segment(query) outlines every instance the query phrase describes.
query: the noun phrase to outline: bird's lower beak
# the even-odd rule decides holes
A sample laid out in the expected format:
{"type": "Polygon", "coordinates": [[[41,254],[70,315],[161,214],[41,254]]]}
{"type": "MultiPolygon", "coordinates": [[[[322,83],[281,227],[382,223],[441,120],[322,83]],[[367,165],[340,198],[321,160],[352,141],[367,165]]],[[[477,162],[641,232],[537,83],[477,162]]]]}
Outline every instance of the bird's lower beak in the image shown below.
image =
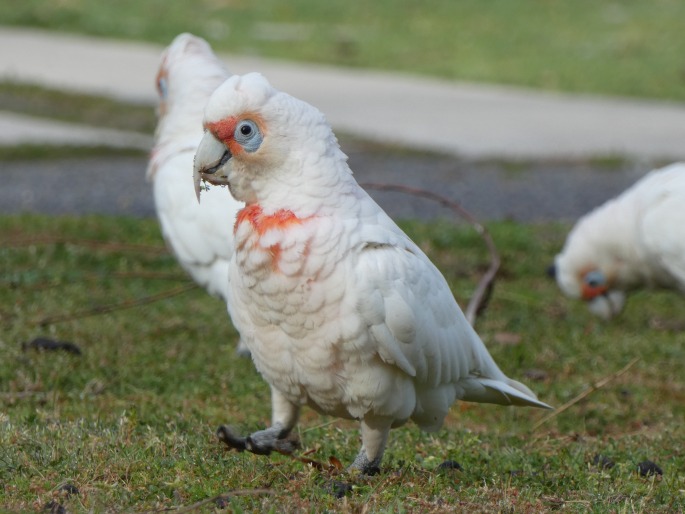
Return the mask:
{"type": "Polygon", "coordinates": [[[610,290],[605,293],[597,296],[588,302],[588,307],[591,312],[597,316],[605,320],[608,320],[620,313],[624,307],[625,301],[625,295],[622,291],[610,290]]]}
{"type": "Polygon", "coordinates": [[[213,136],[210,132],[206,132],[201,141],[197,149],[194,160],[194,169],[193,178],[196,195],[199,201],[202,188],[202,182],[205,181],[217,185],[228,185],[228,171],[226,168],[226,164],[232,156],[230,150],[220,141],[213,136]]]}

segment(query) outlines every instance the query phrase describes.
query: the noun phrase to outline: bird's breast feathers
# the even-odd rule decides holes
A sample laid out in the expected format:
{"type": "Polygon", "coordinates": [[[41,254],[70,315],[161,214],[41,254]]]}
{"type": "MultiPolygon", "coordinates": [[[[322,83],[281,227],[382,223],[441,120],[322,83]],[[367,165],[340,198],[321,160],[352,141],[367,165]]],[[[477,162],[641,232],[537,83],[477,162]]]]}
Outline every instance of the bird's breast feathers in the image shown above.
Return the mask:
{"type": "Polygon", "coordinates": [[[298,218],[292,211],[281,209],[267,215],[258,204],[252,204],[242,209],[238,214],[234,227],[235,245],[237,253],[237,262],[245,276],[259,277],[263,281],[270,274],[283,274],[290,277],[296,275],[308,258],[308,250],[312,236],[312,217],[298,218]]]}
{"type": "Polygon", "coordinates": [[[403,372],[384,365],[364,318],[358,315],[358,298],[354,275],[355,248],[354,239],[345,220],[323,216],[300,218],[290,211],[278,211],[268,214],[257,206],[248,206],[238,216],[235,227],[236,252],[230,271],[231,275],[232,317],[252,353],[256,366],[262,375],[292,401],[308,403],[322,411],[346,417],[357,417],[371,407],[372,400],[367,393],[368,382],[376,384],[373,389],[396,390],[395,376],[403,372]],[[363,377],[360,383],[347,379],[352,376],[363,377]]]}

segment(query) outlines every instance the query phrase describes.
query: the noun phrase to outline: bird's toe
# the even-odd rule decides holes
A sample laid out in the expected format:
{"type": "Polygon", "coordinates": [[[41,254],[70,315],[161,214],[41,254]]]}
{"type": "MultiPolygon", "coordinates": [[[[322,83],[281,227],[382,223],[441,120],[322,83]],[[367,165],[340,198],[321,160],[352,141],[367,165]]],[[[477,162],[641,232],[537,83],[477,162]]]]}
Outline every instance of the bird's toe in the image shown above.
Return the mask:
{"type": "Polygon", "coordinates": [[[225,425],[221,425],[217,430],[216,434],[219,440],[226,444],[229,448],[234,449],[239,451],[243,451],[247,449],[247,438],[238,436],[232,428],[225,425]]]}

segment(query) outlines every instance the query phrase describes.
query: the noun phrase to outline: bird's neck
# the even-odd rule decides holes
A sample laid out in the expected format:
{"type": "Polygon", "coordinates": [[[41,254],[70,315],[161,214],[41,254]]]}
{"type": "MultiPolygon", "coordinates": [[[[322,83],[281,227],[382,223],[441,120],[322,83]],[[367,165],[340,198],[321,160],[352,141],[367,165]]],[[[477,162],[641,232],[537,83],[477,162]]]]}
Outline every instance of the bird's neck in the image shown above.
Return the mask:
{"type": "Polygon", "coordinates": [[[265,214],[271,215],[280,211],[289,211],[299,218],[306,218],[312,216],[333,216],[344,215],[345,210],[354,209],[354,199],[360,188],[354,179],[346,161],[346,156],[339,150],[335,153],[320,155],[297,155],[289,162],[283,164],[284,173],[276,172],[263,181],[258,176],[250,181],[248,187],[251,193],[251,198],[245,197],[246,204],[258,204],[265,214]]]}

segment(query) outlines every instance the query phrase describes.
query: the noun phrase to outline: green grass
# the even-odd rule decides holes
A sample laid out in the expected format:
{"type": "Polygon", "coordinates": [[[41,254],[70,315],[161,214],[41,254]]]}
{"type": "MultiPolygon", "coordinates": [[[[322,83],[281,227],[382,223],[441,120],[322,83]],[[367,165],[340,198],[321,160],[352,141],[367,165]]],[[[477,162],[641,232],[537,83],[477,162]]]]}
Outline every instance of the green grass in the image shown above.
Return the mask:
{"type": "Polygon", "coordinates": [[[154,109],[146,105],[138,105],[98,96],[56,90],[30,84],[15,82],[0,82],[0,110],[19,112],[27,115],[99,127],[153,134],[156,126],[156,118],[154,109]]]}
{"type": "MultiPolygon", "coordinates": [[[[27,216],[0,217],[0,484],[0,506],[11,511],[38,511],[54,500],[72,512],[158,511],[188,506],[220,494],[233,493],[228,504],[232,512],[451,512],[456,511],[501,512],[675,512],[685,510],[685,383],[683,379],[685,340],[682,324],[682,298],[673,294],[641,293],[630,298],[625,315],[609,325],[593,319],[583,306],[564,299],[544,274],[568,227],[556,224],[525,226],[504,222],[489,225],[504,261],[489,309],[476,327],[507,374],[525,381],[546,401],[558,407],[638,356],[642,358],[631,370],[535,430],[533,426],[546,412],[470,404],[455,404],[441,432],[426,435],[411,425],[393,431],[381,474],[364,480],[315,469],[281,455],[268,458],[225,451],[213,436],[217,425],[228,422],[245,432],[265,426],[269,417],[269,390],[249,362],[233,355],[237,336],[229,324],[223,304],[197,288],[162,301],[110,313],[45,324],[44,319],[137,299],[190,284],[163,246],[155,220],[88,216],[81,218],[27,216]],[[22,343],[40,335],[76,343],[84,353],[22,351],[22,343]],[[637,463],[650,458],[664,470],[663,477],[642,478],[635,471],[637,463]],[[344,500],[329,494],[333,479],[354,484],[344,500]],[[617,465],[602,471],[591,463],[595,454],[608,455],[617,465]],[[458,460],[464,471],[438,471],[437,466],[446,459],[458,460]],[[518,344],[503,344],[504,334],[521,336],[518,344]],[[62,490],[67,483],[79,491],[70,497],[62,490]]],[[[481,242],[469,229],[443,224],[406,223],[405,228],[444,271],[462,305],[472,290],[486,258],[481,242]]],[[[358,450],[357,424],[320,416],[305,408],[298,433],[308,457],[324,462],[333,456],[348,465],[358,450]]],[[[212,512],[217,504],[209,503],[195,511],[212,512]]]]}
{"type": "Polygon", "coordinates": [[[558,90],[685,100],[685,40],[682,36],[682,21],[685,17],[685,4],[681,0],[613,1],[577,0],[570,2],[492,0],[487,2],[476,0],[419,2],[415,0],[343,1],[293,0],[285,3],[277,0],[220,2],[206,0],[197,2],[121,0],[116,2],[29,0],[0,3],[0,24],[36,27],[119,38],[152,41],[166,45],[178,32],[189,31],[205,37],[219,50],[296,60],[403,71],[445,77],[558,90]]]}
{"type": "MultiPolygon", "coordinates": [[[[154,107],[138,105],[98,96],[56,90],[35,85],[10,81],[0,82],[0,111],[16,112],[25,115],[97,127],[136,132],[153,135],[156,125],[156,117],[154,107]]],[[[12,146],[0,146],[0,161],[35,159],[50,159],[101,156],[145,155],[144,150],[101,146],[81,147],[68,145],[24,144],[12,146]]]]}
{"type": "MultiPolygon", "coordinates": [[[[23,144],[15,146],[0,146],[0,162],[4,163],[12,161],[40,160],[74,158],[106,157],[145,156],[149,153],[143,150],[100,146],[87,147],[83,146],[23,144]]],[[[3,173],[0,169],[0,175],[3,173]]]]}

